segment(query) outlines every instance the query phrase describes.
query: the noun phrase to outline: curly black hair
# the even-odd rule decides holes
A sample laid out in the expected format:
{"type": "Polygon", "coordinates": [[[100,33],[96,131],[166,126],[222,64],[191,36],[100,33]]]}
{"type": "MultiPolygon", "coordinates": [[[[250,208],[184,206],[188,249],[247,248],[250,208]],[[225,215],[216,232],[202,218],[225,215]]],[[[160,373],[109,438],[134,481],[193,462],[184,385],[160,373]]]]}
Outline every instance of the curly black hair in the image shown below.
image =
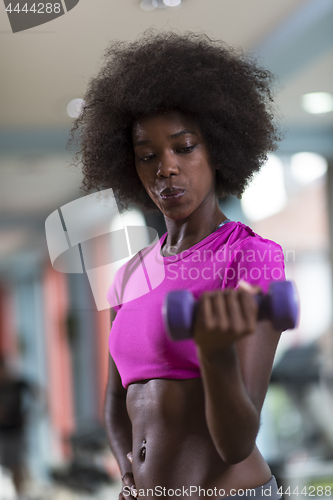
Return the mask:
{"type": "Polygon", "coordinates": [[[232,194],[240,198],[249,182],[267,159],[267,152],[277,150],[276,144],[281,138],[278,128],[274,122],[272,85],[273,79],[270,72],[261,68],[256,61],[222,42],[210,39],[206,34],[165,32],[161,34],[149,29],[137,41],[130,43],[120,41],[112,42],[105,52],[105,62],[97,76],[90,81],[84,100],[83,111],[73,124],[69,146],[76,144],[75,165],[83,164],[84,179],[81,188],[86,193],[112,187],[119,206],[125,209],[131,202],[146,210],[157,208],[146,192],[136,172],[132,140],[132,126],[136,119],[162,111],[176,110],[196,120],[207,146],[212,164],[217,167],[216,182],[216,195],[222,198],[232,194]]]}

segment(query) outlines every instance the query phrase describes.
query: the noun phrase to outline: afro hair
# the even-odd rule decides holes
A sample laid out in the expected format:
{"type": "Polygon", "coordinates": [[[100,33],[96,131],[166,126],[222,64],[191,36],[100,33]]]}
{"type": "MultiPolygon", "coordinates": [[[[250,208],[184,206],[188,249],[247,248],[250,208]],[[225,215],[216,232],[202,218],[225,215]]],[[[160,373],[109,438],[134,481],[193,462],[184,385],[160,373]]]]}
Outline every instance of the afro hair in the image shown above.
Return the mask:
{"type": "Polygon", "coordinates": [[[90,81],[84,99],[83,111],[73,124],[69,146],[76,144],[74,165],[82,165],[84,177],[81,187],[85,193],[112,188],[119,207],[126,208],[132,202],[146,211],[157,208],[146,192],[136,172],[132,139],[132,124],[140,117],[154,114],[159,112],[176,110],[196,120],[206,143],[212,163],[216,168],[216,195],[221,198],[235,194],[239,199],[253,176],[267,159],[267,152],[277,150],[277,142],[281,139],[273,114],[272,76],[270,72],[261,68],[256,61],[222,42],[210,39],[206,34],[165,32],[160,34],[149,29],[137,41],[129,43],[120,41],[112,42],[105,52],[104,63],[97,76],[90,81]]]}

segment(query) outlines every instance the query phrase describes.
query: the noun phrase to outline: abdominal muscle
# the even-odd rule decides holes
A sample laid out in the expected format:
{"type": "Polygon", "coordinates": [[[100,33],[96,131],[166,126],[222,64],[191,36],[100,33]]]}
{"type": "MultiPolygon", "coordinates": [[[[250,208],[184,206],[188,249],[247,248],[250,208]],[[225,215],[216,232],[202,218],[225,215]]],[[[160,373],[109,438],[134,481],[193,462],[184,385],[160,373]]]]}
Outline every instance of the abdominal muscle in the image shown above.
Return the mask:
{"type": "Polygon", "coordinates": [[[217,452],[210,436],[205,419],[204,406],[204,396],[201,378],[181,380],[156,379],[129,384],[127,395],[127,410],[132,423],[133,439],[133,459],[132,463],[135,482],[139,495],[149,498],[172,498],[189,496],[193,500],[205,497],[203,491],[199,497],[199,486],[204,490],[216,488],[216,494],[210,494],[210,498],[218,498],[229,495],[231,489],[255,488],[268,482],[271,477],[270,469],[256,447],[250,456],[242,462],[234,465],[226,465],[217,452]]]}

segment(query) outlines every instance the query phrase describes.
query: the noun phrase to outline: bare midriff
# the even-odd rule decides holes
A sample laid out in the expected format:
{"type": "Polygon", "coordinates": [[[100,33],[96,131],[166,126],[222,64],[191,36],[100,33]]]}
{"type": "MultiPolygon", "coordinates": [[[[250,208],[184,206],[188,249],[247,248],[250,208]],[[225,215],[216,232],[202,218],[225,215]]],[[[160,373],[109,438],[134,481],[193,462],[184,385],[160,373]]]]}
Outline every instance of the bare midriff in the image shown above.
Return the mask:
{"type": "MultiPolygon", "coordinates": [[[[256,446],[248,458],[240,463],[229,465],[224,462],[216,450],[206,424],[203,386],[200,378],[182,380],[155,379],[133,383],[129,385],[127,393],[127,410],[132,423],[133,439],[133,472],[137,490],[153,490],[157,487],[167,490],[189,490],[191,486],[206,490],[211,489],[224,490],[227,497],[231,489],[235,490],[258,487],[268,482],[272,476],[269,468],[256,446]]],[[[190,499],[195,500],[203,497],[193,493],[193,487],[190,499]]],[[[159,498],[149,491],[149,498],[159,498]]],[[[210,496],[210,498],[220,498],[221,494],[210,496]]],[[[185,498],[187,493],[178,496],[185,498]]],[[[163,494],[162,498],[169,498],[163,494]]]]}

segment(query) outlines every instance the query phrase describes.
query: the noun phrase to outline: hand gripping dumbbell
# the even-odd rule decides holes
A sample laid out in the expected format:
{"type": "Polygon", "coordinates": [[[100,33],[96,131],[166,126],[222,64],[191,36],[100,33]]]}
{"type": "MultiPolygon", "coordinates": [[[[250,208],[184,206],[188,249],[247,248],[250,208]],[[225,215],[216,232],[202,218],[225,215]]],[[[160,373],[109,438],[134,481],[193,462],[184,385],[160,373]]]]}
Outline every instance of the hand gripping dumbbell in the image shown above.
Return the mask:
{"type": "MultiPolygon", "coordinates": [[[[260,293],[253,295],[258,305],[258,315],[257,320],[267,319],[271,321],[275,329],[281,331],[294,328],[298,324],[299,310],[299,306],[297,290],[293,282],[289,281],[277,281],[271,283],[269,290],[267,294],[260,293]]],[[[193,323],[197,302],[192,293],[187,290],[181,290],[168,293],[165,300],[162,311],[165,326],[172,340],[182,340],[191,338],[193,335],[193,323]]]]}

